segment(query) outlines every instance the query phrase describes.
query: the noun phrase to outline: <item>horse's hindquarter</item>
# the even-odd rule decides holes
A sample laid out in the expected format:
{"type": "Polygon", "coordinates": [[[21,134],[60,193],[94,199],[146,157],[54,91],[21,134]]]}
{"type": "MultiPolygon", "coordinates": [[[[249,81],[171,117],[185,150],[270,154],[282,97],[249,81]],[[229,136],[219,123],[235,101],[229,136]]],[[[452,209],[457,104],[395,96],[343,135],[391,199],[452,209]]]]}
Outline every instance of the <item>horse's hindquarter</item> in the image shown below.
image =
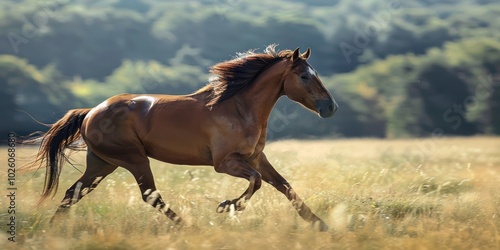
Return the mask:
{"type": "Polygon", "coordinates": [[[122,94],[111,97],[92,109],[86,116],[82,124],[81,131],[83,139],[86,143],[90,151],[111,164],[121,166],[132,160],[137,161],[143,161],[146,154],[141,142],[137,135],[134,125],[134,121],[137,117],[138,102],[132,101],[138,95],[125,94],[122,94]]]}

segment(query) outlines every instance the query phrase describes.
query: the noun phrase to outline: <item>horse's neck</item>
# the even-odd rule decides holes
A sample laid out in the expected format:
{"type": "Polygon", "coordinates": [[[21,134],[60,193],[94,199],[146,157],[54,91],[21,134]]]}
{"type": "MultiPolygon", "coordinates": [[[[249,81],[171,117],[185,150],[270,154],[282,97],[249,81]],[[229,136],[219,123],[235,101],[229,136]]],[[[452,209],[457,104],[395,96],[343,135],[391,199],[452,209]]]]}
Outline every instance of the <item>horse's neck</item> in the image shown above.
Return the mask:
{"type": "Polygon", "coordinates": [[[286,62],[282,61],[277,63],[261,73],[251,85],[244,91],[241,94],[240,100],[244,101],[243,105],[258,123],[262,125],[266,125],[270,114],[277,101],[281,96],[283,92],[283,77],[286,67],[286,62]]]}

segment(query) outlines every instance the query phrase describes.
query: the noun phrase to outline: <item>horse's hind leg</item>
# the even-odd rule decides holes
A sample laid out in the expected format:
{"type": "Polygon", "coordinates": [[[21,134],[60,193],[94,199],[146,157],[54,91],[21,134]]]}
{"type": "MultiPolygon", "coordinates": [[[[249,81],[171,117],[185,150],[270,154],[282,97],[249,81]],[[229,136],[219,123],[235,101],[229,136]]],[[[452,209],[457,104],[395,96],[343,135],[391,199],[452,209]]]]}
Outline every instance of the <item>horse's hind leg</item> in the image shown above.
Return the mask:
{"type": "Polygon", "coordinates": [[[122,166],[131,172],[136,180],[140,188],[142,197],[144,201],[157,209],[164,214],[176,224],[182,224],[181,218],[164,202],[159,192],[156,188],[152,172],[149,164],[149,160],[146,158],[142,163],[138,164],[130,164],[126,166],[122,166]]]}
{"type": "Polygon", "coordinates": [[[54,215],[51,220],[52,221],[60,215],[68,210],[67,209],[76,203],[84,196],[91,192],[104,178],[115,170],[118,167],[105,161],[93,153],[92,151],[88,150],[86,159],[87,165],[86,169],[83,175],[67,190],[65,195],[58,209],[54,215]]]}

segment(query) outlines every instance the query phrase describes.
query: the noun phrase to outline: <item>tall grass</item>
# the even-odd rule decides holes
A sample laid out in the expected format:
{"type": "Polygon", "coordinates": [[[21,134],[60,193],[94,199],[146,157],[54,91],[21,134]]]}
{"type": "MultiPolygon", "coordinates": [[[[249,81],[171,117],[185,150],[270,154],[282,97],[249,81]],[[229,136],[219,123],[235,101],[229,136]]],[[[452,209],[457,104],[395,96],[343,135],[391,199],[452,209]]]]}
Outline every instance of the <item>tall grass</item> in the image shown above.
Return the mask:
{"type": "MultiPolygon", "coordinates": [[[[270,143],[265,150],[271,162],[288,180],[308,205],[331,226],[331,231],[324,233],[317,232],[299,217],[285,197],[266,184],[254,196],[244,211],[231,214],[216,214],[215,209],[221,200],[236,198],[247,188],[247,181],[215,173],[211,167],[194,167],[178,166],[152,161],[156,182],[164,198],[191,226],[184,228],[177,228],[164,216],[142,201],[138,187],[131,174],[121,169],[108,176],[96,189],[73,207],[61,223],[52,224],[48,223],[65,191],[81,173],[70,165],[66,165],[61,177],[60,189],[55,199],[37,208],[36,203],[43,186],[43,171],[18,176],[17,213],[17,243],[7,242],[5,203],[7,199],[2,197],[0,249],[243,249],[466,249],[500,249],[500,138],[475,137],[407,140],[383,140],[369,139],[306,141],[291,140],[270,143]]],[[[35,153],[35,148],[18,148],[19,159],[29,157],[35,153]]],[[[80,171],[84,169],[84,154],[79,153],[72,156],[80,171]]],[[[1,154],[0,162],[6,162],[5,154],[1,154]]],[[[6,180],[6,172],[2,171],[1,179],[6,180]]],[[[1,189],[6,192],[4,180],[1,189]]]]}

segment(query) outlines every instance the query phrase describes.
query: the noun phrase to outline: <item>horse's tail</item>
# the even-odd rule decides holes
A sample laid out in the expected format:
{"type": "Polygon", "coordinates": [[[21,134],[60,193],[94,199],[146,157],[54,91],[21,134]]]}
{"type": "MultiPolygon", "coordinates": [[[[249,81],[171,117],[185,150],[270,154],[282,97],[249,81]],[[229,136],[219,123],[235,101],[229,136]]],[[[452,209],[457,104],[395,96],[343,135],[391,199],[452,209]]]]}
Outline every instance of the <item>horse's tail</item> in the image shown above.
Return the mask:
{"type": "Polygon", "coordinates": [[[33,165],[38,165],[38,169],[45,164],[46,172],[44,187],[40,201],[41,204],[47,197],[55,195],[58,186],[61,170],[64,163],[68,158],[65,152],[65,148],[76,149],[72,144],[81,137],[80,129],[84,119],[91,109],[74,109],[69,111],[59,120],[44,134],[38,137],[30,139],[22,143],[35,143],[41,140],[41,144],[33,165]]]}

